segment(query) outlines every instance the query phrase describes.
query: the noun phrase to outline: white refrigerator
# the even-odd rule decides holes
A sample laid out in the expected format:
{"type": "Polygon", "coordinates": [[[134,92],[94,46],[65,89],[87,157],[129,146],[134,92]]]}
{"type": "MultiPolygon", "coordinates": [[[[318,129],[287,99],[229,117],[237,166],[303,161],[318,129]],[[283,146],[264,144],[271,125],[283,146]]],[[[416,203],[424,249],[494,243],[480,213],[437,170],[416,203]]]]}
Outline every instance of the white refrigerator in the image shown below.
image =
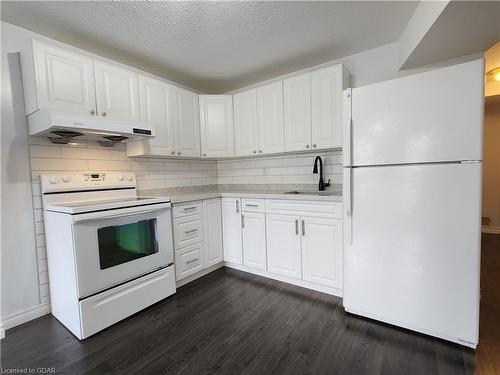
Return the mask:
{"type": "Polygon", "coordinates": [[[483,103],[484,64],[482,59],[344,91],[344,307],[346,311],[475,348],[478,342],[480,286],[480,233],[481,211],[483,103]]]}

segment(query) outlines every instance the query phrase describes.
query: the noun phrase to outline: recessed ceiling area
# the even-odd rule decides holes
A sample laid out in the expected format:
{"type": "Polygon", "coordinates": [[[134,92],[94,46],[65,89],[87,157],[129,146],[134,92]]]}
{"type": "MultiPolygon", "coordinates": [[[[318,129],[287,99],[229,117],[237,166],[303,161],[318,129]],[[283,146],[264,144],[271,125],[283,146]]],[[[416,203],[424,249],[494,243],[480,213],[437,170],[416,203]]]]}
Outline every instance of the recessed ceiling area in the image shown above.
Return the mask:
{"type": "Polygon", "coordinates": [[[104,1],[1,1],[2,20],[117,61],[127,64],[207,93],[219,93],[393,42],[397,40],[417,5],[418,1],[356,2],[319,1],[315,2],[154,2],[134,1],[126,2],[104,1]]]}

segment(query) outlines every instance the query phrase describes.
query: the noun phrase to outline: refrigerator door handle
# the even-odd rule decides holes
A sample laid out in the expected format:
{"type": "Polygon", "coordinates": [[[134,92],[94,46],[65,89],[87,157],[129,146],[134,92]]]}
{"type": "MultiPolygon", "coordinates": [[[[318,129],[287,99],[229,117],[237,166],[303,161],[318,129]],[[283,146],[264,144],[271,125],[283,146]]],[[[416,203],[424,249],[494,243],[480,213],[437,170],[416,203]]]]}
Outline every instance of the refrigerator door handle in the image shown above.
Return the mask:
{"type": "Polygon", "coordinates": [[[352,140],[352,90],[353,89],[349,88],[343,91],[343,140],[343,148],[344,166],[351,166],[352,164],[351,146],[352,140]]]}
{"type": "Polygon", "coordinates": [[[344,192],[345,199],[344,203],[345,207],[344,209],[346,214],[344,222],[345,228],[346,240],[348,245],[352,245],[353,241],[352,229],[352,168],[344,168],[344,188],[345,194],[344,192]]]}

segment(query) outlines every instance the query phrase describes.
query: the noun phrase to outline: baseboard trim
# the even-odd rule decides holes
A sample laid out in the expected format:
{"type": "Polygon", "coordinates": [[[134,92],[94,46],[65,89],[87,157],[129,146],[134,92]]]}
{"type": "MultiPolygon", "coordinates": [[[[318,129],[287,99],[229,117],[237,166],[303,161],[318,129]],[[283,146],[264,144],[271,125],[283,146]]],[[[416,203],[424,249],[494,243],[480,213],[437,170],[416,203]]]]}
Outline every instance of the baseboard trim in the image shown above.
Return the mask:
{"type": "Polygon", "coordinates": [[[500,234],[500,227],[496,227],[482,226],[481,228],[481,232],[483,233],[490,234],[500,234]]]}
{"type": "Polygon", "coordinates": [[[226,267],[235,269],[249,273],[255,274],[264,277],[298,286],[317,291],[336,296],[341,297],[343,296],[343,290],[337,288],[329,287],[317,284],[312,283],[307,281],[299,280],[285,276],[275,274],[268,271],[261,270],[229,262],[225,262],[226,267]]]}
{"type": "Polygon", "coordinates": [[[47,302],[19,312],[2,318],[1,329],[1,333],[4,338],[5,331],[16,326],[50,313],[50,303],[47,302]]]}
{"type": "Polygon", "coordinates": [[[224,266],[224,262],[220,262],[203,270],[189,276],[176,282],[176,287],[178,288],[191,282],[201,277],[218,269],[224,266]]]}

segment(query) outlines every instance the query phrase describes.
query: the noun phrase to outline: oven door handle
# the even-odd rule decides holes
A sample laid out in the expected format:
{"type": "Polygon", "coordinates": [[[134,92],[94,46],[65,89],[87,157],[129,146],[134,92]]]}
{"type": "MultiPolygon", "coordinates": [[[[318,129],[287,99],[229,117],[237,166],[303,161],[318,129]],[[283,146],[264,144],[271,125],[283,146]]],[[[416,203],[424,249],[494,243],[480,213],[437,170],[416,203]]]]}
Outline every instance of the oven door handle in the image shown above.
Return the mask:
{"type": "Polygon", "coordinates": [[[88,213],[78,214],[73,216],[73,223],[79,223],[92,221],[104,219],[112,219],[136,215],[141,214],[147,214],[171,208],[171,203],[162,203],[148,206],[137,206],[119,209],[115,209],[92,212],[88,213]]]}

